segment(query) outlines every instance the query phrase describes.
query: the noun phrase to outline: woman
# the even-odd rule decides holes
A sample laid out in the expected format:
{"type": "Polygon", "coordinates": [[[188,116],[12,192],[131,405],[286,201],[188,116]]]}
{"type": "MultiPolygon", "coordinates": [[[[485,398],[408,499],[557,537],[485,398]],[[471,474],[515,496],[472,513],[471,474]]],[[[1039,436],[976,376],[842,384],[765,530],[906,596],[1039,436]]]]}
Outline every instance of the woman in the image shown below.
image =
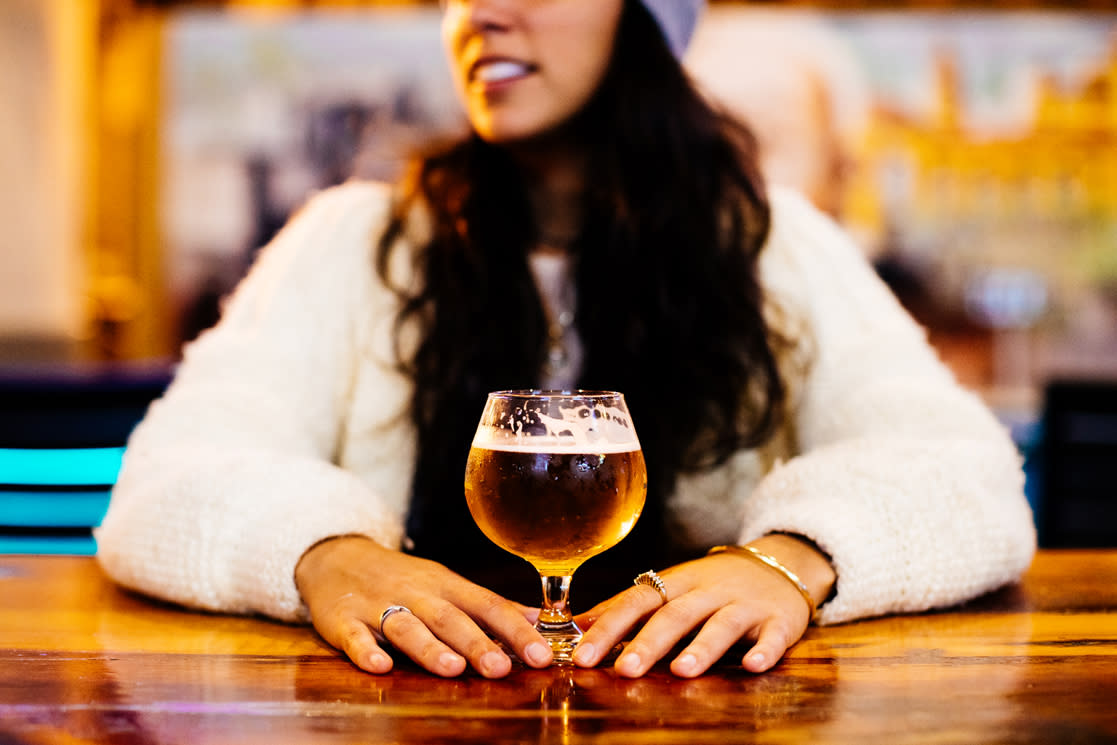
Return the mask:
{"type": "Polygon", "coordinates": [[[750,672],[766,671],[803,635],[818,605],[821,624],[956,603],[1015,579],[1030,561],[1035,541],[1017,454],[1002,429],[975,397],[959,389],[908,318],[840,231],[795,194],[763,190],[748,134],[697,96],[678,64],[700,3],[695,0],[445,0],[444,41],[472,135],[426,158],[400,190],[356,182],[317,196],[270,245],[230,302],[219,325],[188,348],[176,381],[135,432],[99,539],[101,563],[122,584],[191,606],[306,620],[364,671],[385,673],[394,649],[435,674],[505,676],[512,666],[495,637],[535,668],[551,664],[551,651],[531,625],[535,613],[463,577],[485,545],[463,509],[462,473],[469,442],[487,390],[536,385],[617,388],[628,396],[650,469],[648,506],[633,535],[611,552],[655,571],[586,612],[576,664],[595,666],[618,641],[636,633],[615,665],[620,675],[640,676],[693,633],[668,663],[678,676],[698,676],[738,641],[754,642],[741,661],[750,672]]]}

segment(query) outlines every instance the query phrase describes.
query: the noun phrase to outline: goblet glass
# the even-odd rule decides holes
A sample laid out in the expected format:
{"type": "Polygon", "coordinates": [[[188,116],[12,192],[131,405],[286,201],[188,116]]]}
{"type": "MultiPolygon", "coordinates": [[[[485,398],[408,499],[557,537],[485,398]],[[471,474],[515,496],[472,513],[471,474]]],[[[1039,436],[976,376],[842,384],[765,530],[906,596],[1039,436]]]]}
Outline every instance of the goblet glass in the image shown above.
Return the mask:
{"type": "Polygon", "coordinates": [[[532,563],[542,579],[543,601],[537,628],[550,644],[557,664],[568,664],[582,632],[574,622],[568,603],[572,575],[584,561],[614,546],[630,532],[643,508],[647,486],[646,467],[638,439],[622,393],[605,391],[509,390],[489,393],[472,445],[465,473],[465,496],[472,516],[484,534],[498,546],[532,563]]]}

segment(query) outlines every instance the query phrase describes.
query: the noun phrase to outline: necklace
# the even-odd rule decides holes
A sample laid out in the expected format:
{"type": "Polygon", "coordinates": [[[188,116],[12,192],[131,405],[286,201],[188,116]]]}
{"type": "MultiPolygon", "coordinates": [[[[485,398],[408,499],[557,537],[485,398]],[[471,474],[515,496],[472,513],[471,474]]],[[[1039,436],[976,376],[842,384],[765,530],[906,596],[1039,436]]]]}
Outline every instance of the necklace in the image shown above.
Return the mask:
{"type": "Polygon", "coordinates": [[[577,302],[576,289],[570,277],[570,261],[567,255],[554,252],[534,252],[530,258],[530,264],[540,296],[547,326],[546,355],[543,362],[542,374],[544,387],[566,388],[572,386],[579,373],[581,364],[581,344],[574,326],[577,302]]]}
{"type": "Polygon", "coordinates": [[[557,316],[550,320],[548,332],[548,351],[545,366],[545,373],[548,378],[555,377],[567,369],[570,363],[571,355],[566,339],[575,317],[574,311],[567,309],[559,312],[557,316]]]}

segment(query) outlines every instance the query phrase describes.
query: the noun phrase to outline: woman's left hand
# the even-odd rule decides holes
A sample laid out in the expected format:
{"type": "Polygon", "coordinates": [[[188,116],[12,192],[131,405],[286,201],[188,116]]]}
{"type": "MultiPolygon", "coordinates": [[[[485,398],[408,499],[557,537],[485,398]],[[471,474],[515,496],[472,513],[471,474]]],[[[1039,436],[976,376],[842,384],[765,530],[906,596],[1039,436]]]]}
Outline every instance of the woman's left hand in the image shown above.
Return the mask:
{"type": "MultiPolygon", "coordinates": [[[[701,675],[741,639],[755,642],[741,660],[747,670],[758,673],[770,669],[803,635],[811,619],[807,603],[792,583],[778,572],[746,557],[727,552],[704,557],[658,572],[667,592],[667,602],[652,586],[634,585],[576,618],[586,632],[573,656],[577,666],[592,667],[645,618],[646,622],[615,663],[616,672],[627,677],[640,677],[674,648],[685,636],[697,629],[697,636],[670,662],[673,674],[687,678],[701,675]]],[[[836,578],[827,558],[810,543],[786,534],[771,534],[749,544],[774,557],[800,577],[818,603],[828,595],[836,578]]]]}

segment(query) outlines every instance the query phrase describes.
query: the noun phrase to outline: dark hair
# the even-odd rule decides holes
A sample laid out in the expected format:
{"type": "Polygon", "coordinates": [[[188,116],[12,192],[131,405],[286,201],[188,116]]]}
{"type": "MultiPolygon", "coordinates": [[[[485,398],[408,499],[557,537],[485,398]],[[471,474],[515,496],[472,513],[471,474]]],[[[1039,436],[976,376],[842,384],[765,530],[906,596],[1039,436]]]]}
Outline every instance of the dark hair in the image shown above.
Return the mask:
{"type": "MultiPolygon", "coordinates": [[[[569,126],[590,151],[583,230],[574,248],[578,293],[577,324],[586,351],[581,387],[621,390],[626,394],[649,466],[649,500],[639,524],[646,535],[661,540],[663,502],[673,490],[677,475],[721,464],[735,451],[765,443],[781,418],[786,394],[777,369],[776,334],[765,322],[757,262],[769,228],[769,210],[757,165],[755,142],[745,127],[714,108],[696,91],[642,4],[629,0],[622,15],[612,59],[599,90],[569,126]]],[[[526,259],[535,234],[523,176],[507,150],[473,136],[418,161],[404,187],[378,251],[378,272],[387,281],[390,256],[416,204],[430,213],[430,241],[412,249],[424,281],[420,290],[396,287],[402,303],[396,330],[417,321],[422,333],[415,353],[400,356],[399,364],[415,383],[410,413],[418,434],[418,459],[409,531],[421,554],[449,562],[460,558],[461,546],[449,536],[471,529],[462,494],[462,473],[472,434],[488,390],[535,387],[544,356],[545,319],[526,259]]]]}

